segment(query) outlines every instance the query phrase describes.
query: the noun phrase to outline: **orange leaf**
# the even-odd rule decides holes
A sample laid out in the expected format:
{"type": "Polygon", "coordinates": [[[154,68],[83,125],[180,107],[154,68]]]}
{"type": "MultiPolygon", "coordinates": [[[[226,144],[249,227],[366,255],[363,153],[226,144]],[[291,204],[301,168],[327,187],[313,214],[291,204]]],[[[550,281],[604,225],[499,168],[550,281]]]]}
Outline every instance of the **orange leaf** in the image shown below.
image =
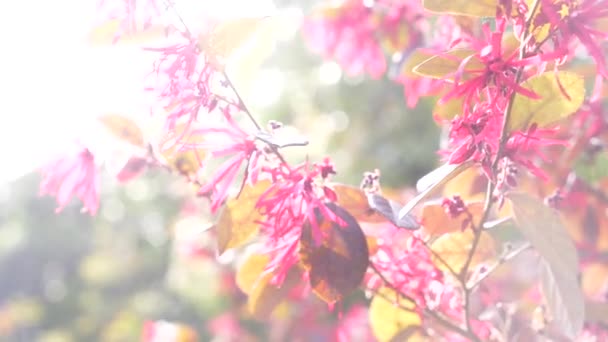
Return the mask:
{"type": "Polygon", "coordinates": [[[337,184],[332,187],[338,198],[336,203],[341,207],[350,213],[353,217],[359,221],[374,223],[384,222],[387,220],[381,215],[380,215],[370,207],[367,197],[364,191],[358,188],[346,185],[337,184]]]}
{"type": "Polygon", "coordinates": [[[144,140],[142,131],[138,125],[131,119],[125,116],[117,114],[106,114],[99,117],[99,120],[113,135],[122,140],[136,146],[144,146],[144,140]]]}
{"type": "MultiPolygon", "coordinates": [[[[421,216],[422,225],[425,232],[430,235],[438,235],[460,231],[468,227],[470,220],[468,216],[464,213],[455,218],[446,213],[444,208],[440,203],[434,202],[436,203],[426,203],[422,209],[421,216]]],[[[472,215],[473,223],[478,223],[483,213],[484,204],[481,202],[475,202],[467,204],[468,211],[472,215]]]]}
{"type": "Polygon", "coordinates": [[[195,176],[197,172],[201,167],[206,154],[204,150],[200,149],[195,149],[184,151],[178,151],[177,146],[182,143],[193,143],[202,142],[203,137],[190,135],[189,128],[186,124],[180,124],[175,126],[175,128],[163,138],[160,144],[162,153],[171,168],[177,171],[181,174],[190,177],[195,176]],[[170,148],[165,148],[166,144],[170,146],[170,148]]]}

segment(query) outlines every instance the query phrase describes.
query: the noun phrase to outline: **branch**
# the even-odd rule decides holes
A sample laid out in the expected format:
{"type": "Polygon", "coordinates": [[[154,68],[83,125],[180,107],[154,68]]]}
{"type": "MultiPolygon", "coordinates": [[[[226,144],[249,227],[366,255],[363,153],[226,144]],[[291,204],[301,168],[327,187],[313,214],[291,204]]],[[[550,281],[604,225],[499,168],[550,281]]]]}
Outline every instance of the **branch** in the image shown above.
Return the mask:
{"type": "MultiPolygon", "coordinates": [[[[465,329],[451,322],[450,320],[443,317],[438,313],[426,307],[423,312],[426,315],[434,319],[437,323],[471,341],[477,342],[481,342],[478,336],[475,335],[471,330],[465,329]]],[[[415,303],[414,299],[404,294],[395,287],[376,267],[373,263],[370,263],[370,267],[375,274],[381,279],[384,285],[394,291],[400,296],[414,303],[415,303]]],[[[409,308],[399,305],[399,307],[405,311],[412,312],[417,312],[409,308]]],[[[390,300],[386,296],[380,295],[386,300],[390,300]]],[[[372,290],[376,294],[380,294],[376,291],[372,290]]]]}
{"type": "Polygon", "coordinates": [[[467,286],[467,290],[471,292],[473,291],[500,266],[513,259],[524,251],[531,248],[533,246],[528,242],[522,243],[522,245],[515,249],[510,249],[506,250],[496,262],[492,265],[477,279],[471,284],[467,286]]]}
{"type": "MultiPolygon", "coordinates": [[[[477,226],[471,221],[471,227],[475,233],[472,245],[464,265],[459,275],[459,279],[464,286],[464,311],[466,324],[468,332],[472,330],[470,315],[470,301],[471,289],[466,286],[466,279],[472,259],[481,240],[482,228],[485,222],[488,218],[495,200],[493,194],[496,188],[496,184],[494,180],[490,178],[486,191],[483,214],[477,226]]],[[[504,113],[498,147],[495,158],[491,166],[493,174],[497,174],[498,165],[504,153],[505,147],[510,135],[508,127],[513,107],[516,92],[512,91],[504,113]]],[[[540,5],[541,0],[534,0],[532,7],[527,16],[525,26],[526,29],[522,38],[519,53],[519,59],[523,59],[526,54],[526,44],[530,36],[531,26],[534,15],[540,5]]],[[[520,66],[517,70],[514,83],[519,84],[523,75],[524,66],[520,66]]]]}

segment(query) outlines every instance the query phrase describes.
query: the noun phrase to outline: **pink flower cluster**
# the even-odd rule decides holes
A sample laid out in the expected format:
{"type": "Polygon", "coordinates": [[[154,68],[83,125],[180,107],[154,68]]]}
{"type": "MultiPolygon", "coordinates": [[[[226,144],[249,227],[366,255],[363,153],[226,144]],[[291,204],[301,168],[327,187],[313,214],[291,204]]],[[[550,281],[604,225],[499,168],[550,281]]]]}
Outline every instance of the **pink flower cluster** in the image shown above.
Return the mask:
{"type": "Polygon", "coordinates": [[[439,310],[448,316],[458,318],[462,313],[461,300],[457,288],[453,286],[451,281],[445,278],[444,274],[434,263],[430,252],[418,234],[400,230],[385,230],[382,238],[378,238],[378,250],[370,259],[373,266],[382,275],[372,274],[368,280],[368,287],[377,288],[384,285],[384,280],[388,280],[390,286],[401,294],[415,302],[417,310],[423,310],[427,308],[434,310],[439,310]]]}
{"type": "Polygon", "coordinates": [[[61,211],[70,201],[73,196],[78,197],[84,204],[84,210],[88,212],[92,215],[96,214],[99,207],[99,175],[93,154],[87,148],[83,148],[72,153],[69,153],[43,167],[42,172],[43,179],[40,186],[40,194],[55,196],[58,205],[57,212],[61,211]]]}
{"type": "Polygon", "coordinates": [[[337,61],[350,75],[354,75],[366,72],[375,78],[381,77],[387,70],[387,55],[397,52],[404,52],[416,47],[421,43],[422,37],[418,24],[423,15],[422,9],[419,1],[398,1],[384,0],[374,1],[372,6],[362,0],[347,0],[342,2],[337,6],[324,8],[315,16],[307,20],[303,26],[303,32],[313,50],[320,52],[326,57],[337,61]]]}

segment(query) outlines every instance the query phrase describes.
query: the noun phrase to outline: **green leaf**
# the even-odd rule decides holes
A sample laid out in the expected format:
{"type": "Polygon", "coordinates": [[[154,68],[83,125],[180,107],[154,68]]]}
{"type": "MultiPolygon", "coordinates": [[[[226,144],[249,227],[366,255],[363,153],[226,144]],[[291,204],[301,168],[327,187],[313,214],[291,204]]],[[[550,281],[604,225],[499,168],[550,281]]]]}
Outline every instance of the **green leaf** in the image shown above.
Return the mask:
{"type": "MultiPolygon", "coordinates": [[[[413,72],[419,75],[439,79],[453,79],[454,75],[460,66],[464,59],[468,58],[476,54],[475,50],[458,48],[431,57],[414,67],[413,72]]],[[[480,70],[484,69],[486,66],[477,59],[473,57],[467,63],[463,71],[463,76],[467,75],[467,71],[480,70]]]]}
{"type": "Polygon", "coordinates": [[[261,180],[253,186],[245,186],[238,197],[228,200],[225,207],[222,211],[216,225],[218,242],[218,249],[220,254],[223,254],[227,249],[239,247],[248,241],[258,230],[258,225],[257,221],[262,218],[255,206],[259,197],[270,187],[270,181],[266,180],[261,180]]]}
{"type": "Polygon", "coordinates": [[[476,17],[494,17],[496,14],[496,9],[498,5],[498,1],[494,0],[448,0],[450,1],[442,0],[424,0],[423,3],[424,8],[432,12],[445,14],[460,15],[476,17]]]}
{"type": "Polygon", "coordinates": [[[541,276],[542,289],[549,309],[556,324],[564,334],[572,338],[576,337],[582,329],[585,315],[584,296],[578,281],[579,269],[579,262],[576,248],[560,218],[557,213],[535,198],[525,193],[509,193],[506,197],[510,200],[517,227],[539,253],[543,260],[541,276]]]}
{"type": "Polygon", "coordinates": [[[599,181],[607,177],[608,177],[608,154],[604,153],[600,153],[593,158],[594,159],[590,161],[580,158],[577,162],[574,167],[577,176],[584,180],[586,182],[590,184],[595,184],[599,181]]]}
{"type": "Polygon", "coordinates": [[[327,208],[347,224],[342,226],[324,217],[319,209],[315,209],[316,218],[318,226],[323,235],[320,245],[313,237],[312,226],[308,221],[302,228],[302,233],[300,241],[300,255],[302,263],[309,271],[310,284],[315,294],[326,302],[332,304],[339,301],[358,288],[362,281],[369,263],[369,252],[366,238],[356,220],[344,209],[333,203],[326,203],[327,208]]]}
{"type": "Polygon", "coordinates": [[[524,130],[535,122],[540,128],[559,121],[567,117],[579,109],[583,102],[585,96],[584,79],[575,73],[565,71],[561,71],[557,75],[552,72],[546,72],[540,75],[532,77],[521,84],[522,86],[532,91],[541,97],[538,99],[533,99],[521,94],[516,94],[512,106],[509,122],[509,131],[524,130]],[[570,99],[563,94],[559,83],[568,95],[570,99]]]}

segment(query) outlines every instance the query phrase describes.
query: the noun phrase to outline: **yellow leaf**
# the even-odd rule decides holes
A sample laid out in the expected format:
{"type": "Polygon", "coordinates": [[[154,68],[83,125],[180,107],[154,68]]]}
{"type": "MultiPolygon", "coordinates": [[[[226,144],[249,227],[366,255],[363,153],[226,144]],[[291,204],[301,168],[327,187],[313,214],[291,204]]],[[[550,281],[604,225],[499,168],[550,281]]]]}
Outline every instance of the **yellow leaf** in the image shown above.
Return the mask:
{"type": "Polygon", "coordinates": [[[185,124],[179,124],[161,140],[160,147],[163,155],[171,168],[188,177],[193,177],[201,167],[205,156],[205,151],[201,149],[193,149],[179,152],[177,146],[184,143],[198,143],[203,141],[203,137],[190,135],[189,130],[189,126],[185,124]],[[168,144],[171,148],[165,148],[168,144]]]}
{"type": "Polygon", "coordinates": [[[261,319],[268,319],[275,309],[287,295],[292,288],[299,284],[302,278],[302,271],[299,267],[295,266],[290,269],[280,287],[271,284],[272,274],[261,275],[270,259],[267,255],[253,254],[239,267],[236,276],[236,283],[242,291],[249,295],[247,306],[250,313],[255,317],[261,319]]]}
{"type": "Polygon", "coordinates": [[[293,19],[289,14],[267,17],[261,21],[249,39],[239,48],[232,53],[226,62],[226,71],[234,85],[246,103],[252,102],[256,93],[254,87],[258,79],[264,75],[260,73],[260,67],[267,58],[271,55],[274,50],[276,43],[281,37],[286,32],[294,31],[298,21],[293,19]]]}
{"type": "Polygon", "coordinates": [[[119,33],[121,22],[120,20],[110,20],[92,29],[89,33],[87,37],[88,42],[95,46],[104,46],[111,45],[115,42],[120,45],[138,44],[147,43],[161,39],[166,35],[166,31],[165,27],[158,25],[145,29],[142,27],[138,28],[136,31],[128,33],[126,32],[121,34],[118,40],[116,42],[117,35],[119,33]]]}
{"type": "Polygon", "coordinates": [[[216,25],[210,32],[199,36],[199,45],[203,51],[217,62],[221,64],[247,42],[254,34],[267,17],[251,17],[249,18],[241,18],[225,21],[216,25]]]}
{"type": "Polygon", "coordinates": [[[261,275],[269,260],[269,256],[260,254],[251,254],[245,261],[238,269],[236,273],[236,283],[240,290],[246,294],[250,294],[255,286],[261,275]]]}
{"type": "Polygon", "coordinates": [[[144,140],[142,131],[138,125],[132,120],[125,116],[116,114],[108,114],[98,117],[99,121],[115,136],[120,139],[136,146],[144,146],[144,140]]]}
{"type": "MultiPolygon", "coordinates": [[[[460,272],[465,263],[473,245],[474,237],[473,230],[468,229],[463,232],[454,232],[440,236],[431,246],[432,250],[436,253],[453,269],[457,272],[460,272]]],[[[488,260],[495,255],[495,243],[491,236],[486,232],[482,232],[476,251],[472,259],[470,267],[474,267],[483,261],[488,260]]],[[[447,270],[447,267],[436,259],[435,263],[440,269],[447,270]]]]}
{"type": "Polygon", "coordinates": [[[458,98],[453,98],[445,103],[441,104],[437,101],[434,107],[433,111],[433,115],[437,116],[442,119],[446,120],[450,120],[457,116],[462,114],[462,110],[464,101],[462,97],[458,98]]]}
{"type": "Polygon", "coordinates": [[[220,216],[216,225],[219,253],[222,254],[228,249],[238,247],[247,242],[258,230],[258,225],[257,221],[262,217],[255,208],[259,196],[265,192],[270,187],[270,181],[266,180],[261,180],[253,186],[249,185],[245,187],[238,197],[228,200],[220,216]]]}
{"type": "Polygon", "coordinates": [[[370,304],[369,313],[370,324],[374,335],[380,342],[389,341],[400,332],[409,327],[418,327],[421,323],[421,318],[417,313],[405,310],[402,308],[414,309],[415,304],[407,299],[401,298],[391,288],[381,288],[378,294],[374,296],[370,304]],[[389,299],[394,301],[386,300],[389,299]]]}
{"type": "Polygon", "coordinates": [[[557,122],[567,117],[579,109],[583,102],[585,96],[584,79],[575,73],[565,71],[561,71],[557,75],[552,72],[547,72],[529,79],[523,82],[522,86],[534,92],[542,98],[538,99],[533,99],[521,94],[516,94],[514,100],[511,114],[509,122],[509,128],[511,131],[518,130],[524,130],[534,123],[541,127],[557,122]],[[558,83],[556,76],[569,97],[569,99],[563,94],[558,83]]]}
{"type": "Polygon", "coordinates": [[[415,49],[410,55],[403,64],[401,71],[401,74],[408,77],[417,77],[422,76],[414,72],[414,68],[427,60],[433,56],[433,54],[429,52],[422,49],[415,49]]]}
{"type": "MultiPolygon", "coordinates": [[[[414,73],[424,76],[440,79],[453,79],[456,72],[465,58],[475,55],[476,51],[469,49],[457,48],[431,57],[419,64],[413,69],[414,73]]],[[[482,70],[486,67],[477,58],[473,57],[468,60],[463,70],[463,79],[465,79],[468,71],[478,70],[482,70]]]]}
{"type": "Polygon", "coordinates": [[[494,0],[448,0],[450,1],[442,0],[424,0],[423,3],[424,8],[431,12],[456,15],[461,15],[477,17],[494,17],[496,14],[496,9],[499,1],[494,0]]]}

